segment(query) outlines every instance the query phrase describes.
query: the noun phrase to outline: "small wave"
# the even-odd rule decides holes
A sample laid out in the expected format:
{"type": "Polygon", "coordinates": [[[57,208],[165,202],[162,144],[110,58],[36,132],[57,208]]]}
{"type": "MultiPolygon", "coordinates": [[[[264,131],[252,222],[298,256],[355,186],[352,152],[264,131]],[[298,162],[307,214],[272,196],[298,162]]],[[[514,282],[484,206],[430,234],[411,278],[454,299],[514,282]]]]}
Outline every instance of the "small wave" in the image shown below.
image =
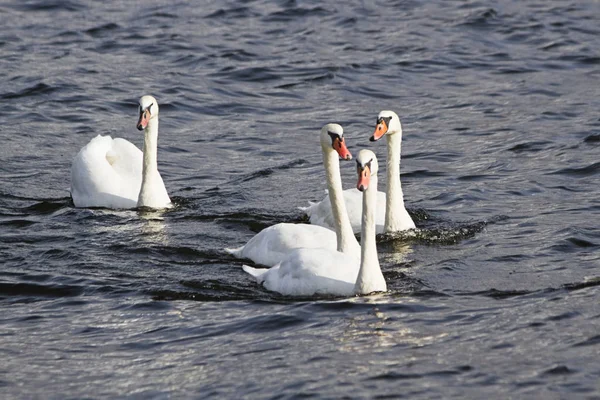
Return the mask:
{"type": "Polygon", "coordinates": [[[596,65],[600,64],[600,57],[596,56],[580,55],[565,55],[558,57],[559,60],[564,61],[574,62],[579,64],[588,65],[596,65]]]}
{"type": "Polygon", "coordinates": [[[578,178],[582,178],[594,175],[600,172],[600,162],[596,162],[587,166],[576,168],[566,168],[555,171],[548,174],[555,175],[565,175],[578,178]]]}
{"type": "Polygon", "coordinates": [[[256,17],[260,15],[248,7],[233,7],[235,8],[225,9],[222,8],[209,14],[204,17],[207,19],[226,19],[224,20],[233,19],[239,19],[256,17]]]}
{"type": "Polygon", "coordinates": [[[24,219],[20,219],[16,218],[18,219],[11,219],[0,221],[0,226],[2,226],[12,228],[23,228],[28,227],[37,223],[39,222],[37,221],[33,221],[24,219]]]}
{"type": "Polygon", "coordinates": [[[265,67],[250,67],[237,69],[232,66],[227,66],[209,75],[212,77],[219,78],[223,78],[234,81],[253,82],[266,82],[281,78],[270,69],[265,67]]]}
{"type": "Polygon", "coordinates": [[[307,8],[295,7],[280,11],[274,12],[264,17],[262,21],[269,22],[286,22],[294,20],[301,18],[313,17],[318,16],[323,17],[331,14],[332,13],[322,7],[318,6],[313,8],[307,8]]]}
{"type": "Polygon", "coordinates": [[[549,146],[553,142],[545,141],[534,141],[530,142],[526,142],[515,145],[509,148],[508,151],[517,153],[532,152],[537,152],[547,150],[549,146]]]}
{"type": "Polygon", "coordinates": [[[38,83],[34,85],[24,89],[18,92],[10,92],[0,95],[0,98],[8,100],[10,99],[14,99],[26,97],[33,97],[41,95],[45,95],[55,92],[56,88],[51,86],[44,83],[38,83]]]}
{"type": "Polygon", "coordinates": [[[84,5],[78,1],[77,2],[68,0],[52,0],[48,1],[44,0],[39,0],[35,1],[31,1],[15,2],[19,5],[14,8],[25,11],[67,11],[71,12],[78,11],[82,11],[88,7],[84,5]]]}
{"type": "Polygon", "coordinates": [[[71,297],[80,295],[84,292],[82,286],[68,285],[43,285],[28,283],[0,283],[0,297],[26,297],[30,298],[45,297],[71,297]]]}
{"type": "Polygon", "coordinates": [[[259,179],[270,176],[272,174],[278,171],[282,171],[306,164],[308,162],[303,159],[297,159],[281,165],[260,170],[247,174],[242,175],[242,176],[235,179],[227,182],[222,185],[233,185],[254,180],[255,179],[259,179]]]}
{"type": "Polygon", "coordinates": [[[456,244],[466,239],[474,237],[478,233],[482,231],[487,225],[509,218],[505,216],[500,216],[488,221],[484,221],[457,223],[453,223],[448,226],[438,226],[418,228],[400,232],[379,234],[377,236],[377,242],[384,244],[399,241],[428,244],[432,245],[437,244],[456,244]]]}
{"type": "Polygon", "coordinates": [[[488,290],[473,292],[458,292],[454,294],[461,296],[481,296],[488,297],[499,300],[527,295],[533,293],[532,291],[520,290],[500,290],[492,288],[488,290]]]}
{"type": "Polygon", "coordinates": [[[183,286],[193,290],[154,289],[144,291],[154,300],[167,301],[182,300],[203,301],[234,301],[264,299],[268,298],[266,293],[257,287],[252,288],[252,285],[236,286],[215,281],[181,281],[183,286]]]}
{"type": "Polygon", "coordinates": [[[557,375],[562,375],[574,373],[576,371],[574,371],[570,369],[565,365],[559,365],[557,366],[552,368],[544,371],[542,375],[548,375],[552,376],[557,375]]]}
{"type": "Polygon", "coordinates": [[[108,34],[112,35],[112,31],[113,31],[120,28],[120,26],[114,23],[108,23],[103,25],[102,25],[92,28],[86,30],[85,33],[95,38],[99,38],[107,35],[108,34]]]}
{"type": "Polygon", "coordinates": [[[593,346],[600,345],[600,335],[595,335],[583,341],[574,344],[573,347],[593,346]]]}
{"type": "Polygon", "coordinates": [[[479,10],[475,11],[466,17],[466,20],[458,24],[462,26],[468,26],[476,28],[484,28],[488,27],[492,25],[497,21],[498,17],[498,13],[495,9],[491,8],[485,8],[487,9],[479,10]]]}
{"type": "Polygon", "coordinates": [[[600,134],[593,134],[588,136],[584,139],[585,144],[586,143],[595,144],[600,143],[600,134]]]}
{"type": "MultiPolygon", "coordinates": [[[[581,282],[569,283],[561,285],[557,287],[553,287],[530,291],[526,290],[500,290],[493,288],[488,290],[472,292],[468,291],[460,292],[455,292],[454,295],[463,296],[483,296],[498,299],[504,299],[523,296],[546,296],[550,293],[569,291],[575,291],[600,286],[600,277],[593,277],[581,282]]],[[[557,318],[565,318],[560,316],[557,318]]]]}
{"type": "Polygon", "coordinates": [[[584,289],[592,287],[600,286],[600,277],[593,277],[591,278],[587,278],[585,281],[581,282],[571,283],[563,285],[560,289],[560,290],[564,289],[570,291],[575,291],[584,289]]]}

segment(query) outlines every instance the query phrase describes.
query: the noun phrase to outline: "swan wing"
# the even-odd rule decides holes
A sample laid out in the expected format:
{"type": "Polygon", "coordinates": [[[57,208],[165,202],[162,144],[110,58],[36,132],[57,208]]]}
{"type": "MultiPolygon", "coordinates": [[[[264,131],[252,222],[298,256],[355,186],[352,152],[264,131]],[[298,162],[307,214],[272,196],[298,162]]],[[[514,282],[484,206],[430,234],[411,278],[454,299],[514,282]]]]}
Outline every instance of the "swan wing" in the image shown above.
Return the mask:
{"type": "Polygon", "coordinates": [[[306,224],[279,223],[264,229],[249,240],[245,246],[237,249],[224,249],[231,254],[239,258],[247,258],[258,264],[269,266],[274,266],[283,260],[291,250],[299,248],[326,248],[330,250],[335,251],[337,247],[337,239],[334,231],[318,226],[306,224]]]}
{"type": "MultiPolygon", "coordinates": [[[[328,194],[322,201],[312,204],[304,209],[305,213],[309,218],[311,224],[325,227],[334,230],[334,219],[328,194]]],[[[344,190],[343,194],[346,207],[352,228],[355,234],[361,232],[362,204],[362,193],[355,188],[344,190]]],[[[385,221],[385,211],[386,197],[385,192],[377,192],[376,224],[378,233],[383,232],[383,228],[385,221]]]]}
{"type": "Polygon", "coordinates": [[[310,249],[302,248],[290,252],[287,257],[283,259],[281,263],[270,269],[261,275],[260,279],[266,289],[290,296],[333,295],[347,296],[354,294],[354,287],[360,264],[356,258],[339,252],[321,248],[310,249]]]}
{"type": "Polygon", "coordinates": [[[136,208],[142,178],[142,152],[136,146],[124,139],[113,139],[109,136],[102,136],[98,135],[79,151],[73,161],[71,171],[71,193],[75,207],[136,208]]]}

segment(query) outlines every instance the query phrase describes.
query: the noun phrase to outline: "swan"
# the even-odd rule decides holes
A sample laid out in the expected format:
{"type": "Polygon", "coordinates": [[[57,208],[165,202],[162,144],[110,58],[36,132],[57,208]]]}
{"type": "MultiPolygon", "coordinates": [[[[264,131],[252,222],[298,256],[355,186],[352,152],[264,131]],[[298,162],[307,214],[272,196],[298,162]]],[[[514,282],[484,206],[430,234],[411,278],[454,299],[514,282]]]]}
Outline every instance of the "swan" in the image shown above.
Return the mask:
{"type": "Polygon", "coordinates": [[[348,161],[352,157],[345,144],[343,129],[339,124],[330,123],[323,126],[320,132],[320,141],[328,190],[332,194],[330,206],[333,210],[333,225],[336,232],[321,226],[306,224],[280,223],[264,229],[248,241],[244,246],[234,249],[226,249],[224,250],[238,258],[247,258],[258,264],[273,266],[281,261],[293,248],[325,248],[349,254],[358,259],[360,252],[360,246],[357,241],[352,230],[345,204],[341,195],[342,187],[339,164],[339,157],[348,161]]]}
{"type": "Polygon", "coordinates": [[[375,218],[377,194],[377,178],[378,164],[376,156],[371,150],[364,149],[359,152],[357,159],[357,167],[358,179],[357,188],[362,194],[363,200],[361,228],[361,254],[360,261],[346,254],[328,249],[320,248],[303,248],[292,250],[282,262],[269,269],[260,269],[244,265],[243,270],[251,275],[268,290],[291,296],[330,295],[338,295],[345,296],[355,294],[361,295],[377,292],[387,292],[387,286],[379,264],[375,238],[376,231],[375,218]]]}
{"type": "Polygon", "coordinates": [[[147,95],[140,98],[139,105],[139,115],[137,130],[144,130],[144,140],[143,153],[132,143],[124,139],[98,135],[79,151],[73,161],[71,169],[71,194],[75,207],[100,207],[116,209],[129,209],[138,207],[165,208],[171,207],[171,202],[157,167],[158,116],[159,112],[158,103],[154,97],[147,95]]]}
{"type": "MultiPolygon", "coordinates": [[[[405,208],[400,179],[400,167],[402,132],[401,123],[396,113],[392,111],[381,111],[378,116],[375,132],[369,141],[375,141],[386,135],[387,139],[387,192],[377,192],[377,212],[376,217],[377,233],[388,233],[407,230],[415,228],[415,224],[405,208]]],[[[320,202],[311,204],[310,206],[302,209],[308,216],[312,224],[328,227],[332,226],[331,208],[327,196],[320,202]]],[[[360,218],[362,205],[360,192],[355,189],[344,190],[344,196],[353,230],[356,233],[360,231],[360,218]]]]}

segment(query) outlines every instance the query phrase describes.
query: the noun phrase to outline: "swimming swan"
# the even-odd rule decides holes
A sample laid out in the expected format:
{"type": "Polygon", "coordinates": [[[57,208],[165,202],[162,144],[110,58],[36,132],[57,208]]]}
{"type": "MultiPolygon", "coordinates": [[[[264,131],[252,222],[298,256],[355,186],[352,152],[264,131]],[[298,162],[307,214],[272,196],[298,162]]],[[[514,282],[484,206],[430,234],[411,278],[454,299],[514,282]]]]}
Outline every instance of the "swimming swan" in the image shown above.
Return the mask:
{"type": "Polygon", "coordinates": [[[139,117],[137,125],[138,130],[144,130],[144,142],[143,153],[132,143],[124,139],[98,135],[79,151],[73,161],[71,169],[71,196],[76,207],[100,207],[116,209],[129,209],[139,207],[166,208],[171,206],[171,202],[157,167],[157,155],[158,121],[159,107],[155,98],[151,96],[142,96],[139,102],[139,117]]]}

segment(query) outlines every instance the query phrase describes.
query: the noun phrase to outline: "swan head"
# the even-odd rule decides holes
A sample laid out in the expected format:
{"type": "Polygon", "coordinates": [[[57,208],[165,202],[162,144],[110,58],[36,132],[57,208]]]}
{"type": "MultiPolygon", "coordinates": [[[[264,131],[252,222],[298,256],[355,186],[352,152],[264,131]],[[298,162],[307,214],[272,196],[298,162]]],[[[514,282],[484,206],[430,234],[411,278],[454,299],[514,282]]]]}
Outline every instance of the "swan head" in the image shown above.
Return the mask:
{"type": "Polygon", "coordinates": [[[400,120],[397,114],[392,111],[386,110],[382,111],[378,114],[377,121],[375,131],[369,140],[372,141],[377,141],[386,134],[391,135],[398,133],[401,135],[402,133],[402,129],[400,120]]]}
{"type": "Polygon", "coordinates": [[[339,124],[331,123],[325,125],[321,130],[321,134],[320,139],[323,150],[328,150],[332,148],[337,152],[342,159],[347,160],[351,160],[352,156],[350,152],[346,147],[345,140],[343,134],[343,128],[339,124]]]}
{"type": "Polygon", "coordinates": [[[370,183],[371,177],[376,175],[378,171],[378,162],[375,153],[370,150],[366,149],[361,149],[356,159],[358,179],[357,188],[361,192],[366,190],[370,183]]]}
{"type": "Polygon", "coordinates": [[[154,97],[149,95],[145,95],[140,98],[139,103],[139,117],[137,125],[137,130],[144,130],[147,126],[150,120],[158,117],[159,109],[157,101],[154,97]]]}

